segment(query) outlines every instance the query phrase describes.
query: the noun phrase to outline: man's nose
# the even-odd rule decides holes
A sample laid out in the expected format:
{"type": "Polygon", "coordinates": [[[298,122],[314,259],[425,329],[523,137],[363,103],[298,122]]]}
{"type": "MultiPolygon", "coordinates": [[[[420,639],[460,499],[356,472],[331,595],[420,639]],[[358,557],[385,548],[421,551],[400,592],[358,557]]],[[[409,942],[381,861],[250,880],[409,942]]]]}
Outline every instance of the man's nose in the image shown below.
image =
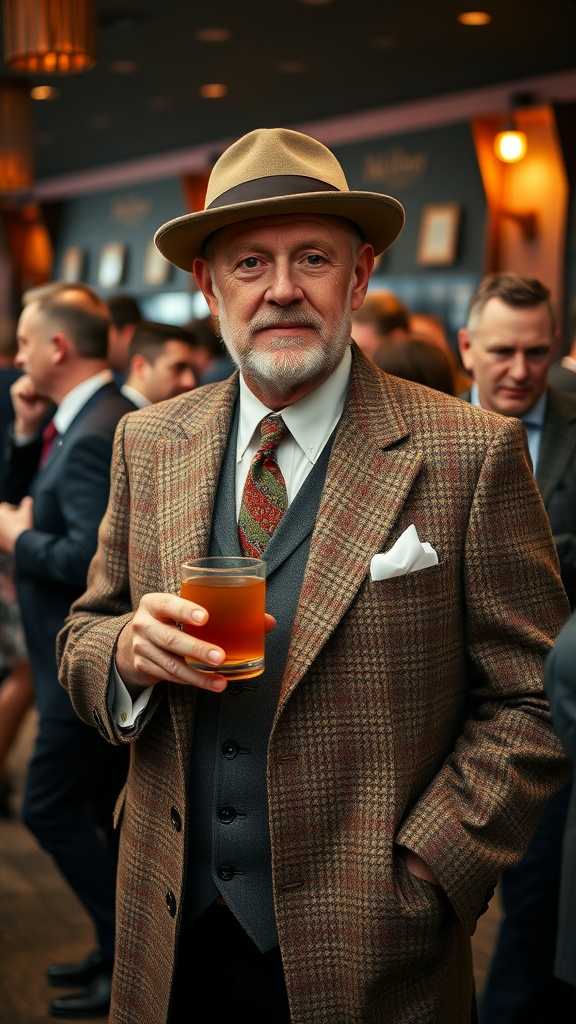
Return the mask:
{"type": "Polygon", "coordinates": [[[522,353],[515,353],[515,354],[510,365],[510,372],[512,376],[517,379],[524,379],[528,374],[528,362],[525,355],[522,353]]]}
{"type": "Polygon", "coordinates": [[[196,377],[194,371],[189,367],[180,374],[180,384],[184,390],[191,390],[195,388],[196,384],[196,377]]]}
{"type": "Polygon", "coordinates": [[[270,271],[270,275],[267,286],[265,297],[267,301],[281,305],[287,305],[295,301],[302,299],[303,295],[300,287],[297,282],[295,273],[290,266],[282,264],[276,264],[270,271]]]}

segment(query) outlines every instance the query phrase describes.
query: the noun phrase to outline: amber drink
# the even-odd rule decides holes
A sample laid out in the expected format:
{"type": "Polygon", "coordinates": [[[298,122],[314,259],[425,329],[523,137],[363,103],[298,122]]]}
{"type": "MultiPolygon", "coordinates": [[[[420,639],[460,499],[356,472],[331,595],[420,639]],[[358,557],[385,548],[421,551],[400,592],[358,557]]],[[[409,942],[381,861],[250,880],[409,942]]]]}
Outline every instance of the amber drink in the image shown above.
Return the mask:
{"type": "Polygon", "coordinates": [[[265,562],[258,558],[221,556],[189,560],[181,565],[181,596],[207,609],[209,617],[206,623],[199,626],[184,624],[184,630],[191,635],[223,648],[226,654],[225,662],[218,667],[186,659],[195,668],[237,679],[248,678],[261,674],[264,670],[265,562]]]}

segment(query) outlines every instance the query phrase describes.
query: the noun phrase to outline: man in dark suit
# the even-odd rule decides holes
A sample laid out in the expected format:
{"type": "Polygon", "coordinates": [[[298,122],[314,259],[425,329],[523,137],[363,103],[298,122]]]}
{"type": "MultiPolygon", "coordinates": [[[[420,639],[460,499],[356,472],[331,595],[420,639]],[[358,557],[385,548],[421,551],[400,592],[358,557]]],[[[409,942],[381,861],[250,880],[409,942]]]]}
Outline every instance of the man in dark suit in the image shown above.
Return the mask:
{"type": "Polygon", "coordinates": [[[559,390],[572,393],[576,392],[576,297],[571,302],[568,324],[569,340],[569,352],[559,360],[551,364],[548,377],[549,384],[559,390]]]}
{"type": "Polygon", "coordinates": [[[49,286],[27,302],[19,319],[16,364],[23,372],[11,389],[15,415],[0,517],[0,548],[14,556],[18,596],[33,672],[39,728],[27,774],[22,811],[25,823],[49,853],[94,922],[99,946],[83,962],[50,966],[47,973],[52,984],[82,988],[80,992],[52,1000],[51,1011],[56,1016],[86,1017],[101,1015],[108,1008],[114,947],[116,845],[113,837],[112,810],[126,774],[125,750],[113,750],[77,718],[59,681],[55,657],[55,639],[73,601],[85,588],[88,565],[96,548],[98,527],[107,503],[113,435],[120,417],[135,408],[116,388],[106,361],[109,316],[107,306],[97,294],[82,284],[49,286]],[[57,433],[49,453],[43,446],[41,428],[51,402],[57,407],[52,423],[57,433]]]}
{"type": "Polygon", "coordinates": [[[118,812],[121,834],[118,882],[118,938],[110,1019],[115,1024],[189,1022],[193,1002],[206,1003],[214,1019],[287,1024],[470,1023],[474,1001],[470,936],[503,867],[519,860],[542,805],[567,779],[570,767],[552,730],[542,686],[543,659],[569,612],[549,525],[531,472],[522,425],[380,371],[350,341],[351,316],[365,296],[375,257],[392,243],[403,225],[403,208],[388,195],[350,190],[336,157],[317,141],[291,130],[261,129],[242,137],[221,156],[210,175],[205,210],[174,220],[156,232],[164,256],[195,275],[240,370],[227,379],[125,417],[116,432],[111,492],[85,594],[76,601],[58,642],[61,677],[79,714],[112,743],[132,746],[129,775],[118,812]],[[206,621],[206,610],[180,597],[180,563],[188,557],[246,552],[246,536],[267,561],[267,609],[277,622],[267,637],[264,675],[227,681],[224,649],[177,627],[206,621]],[[281,520],[265,547],[269,523],[281,520]]]}
{"type": "MultiPolygon", "coordinates": [[[[554,314],[548,288],[536,279],[502,272],[485,277],[471,301],[466,328],[458,332],[462,363],[475,379],[471,390],[460,397],[494,412],[521,419],[526,428],[534,472],[550,522],[560,562],[562,577],[572,608],[576,605],[576,398],[548,386],[547,379],[554,348],[554,314]]],[[[523,861],[502,873],[501,886],[504,915],[481,1007],[481,1018],[485,1024],[538,1024],[553,1011],[563,1020],[574,1010],[572,992],[553,975],[557,927],[562,842],[571,784],[553,796],[543,811],[523,861]]]]}

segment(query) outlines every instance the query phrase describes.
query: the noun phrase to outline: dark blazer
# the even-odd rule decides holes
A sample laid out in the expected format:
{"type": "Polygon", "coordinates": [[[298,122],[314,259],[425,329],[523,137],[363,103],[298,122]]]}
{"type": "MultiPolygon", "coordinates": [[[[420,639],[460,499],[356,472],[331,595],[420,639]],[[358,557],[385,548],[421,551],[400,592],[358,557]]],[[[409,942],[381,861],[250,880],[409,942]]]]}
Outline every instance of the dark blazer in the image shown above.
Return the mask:
{"type": "Polygon", "coordinates": [[[12,447],[3,497],[17,505],[27,492],[34,498],[34,528],[20,534],[15,547],[16,581],[26,639],[34,674],[36,701],[40,713],[59,718],[73,717],[74,713],[68,697],[59,684],[55,656],[55,640],[72,602],[85,588],[88,565],[96,548],[98,527],[105,510],[109,491],[110,464],[115,428],[121,416],[135,408],[111,382],[98,390],[79,412],[68,429],[55,445],[44,468],[37,473],[40,454],[40,445],[12,447]]]}
{"type": "Polygon", "coordinates": [[[548,383],[553,387],[564,392],[576,392],[576,371],[562,365],[561,361],[551,364],[548,376],[548,383]]]}
{"type": "MultiPolygon", "coordinates": [[[[555,645],[546,662],[544,676],[545,689],[549,700],[555,728],[563,743],[567,753],[576,763],[576,612],[574,612],[557,638],[555,645]]],[[[573,785],[564,834],[555,970],[556,976],[576,987],[576,786],[573,785]]]]}
{"type": "MultiPolygon", "coordinates": [[[[321,497],[311,539],[267,754],[275,914],[294,1023],[432,1024],[469,1021],[472,998],[469,937],[503,868],[521,857],[542,806],[570,775],[552,728],[542,687],[543,660],[569,613],[543,504],[528,462],[525,432],[517,420],[489,414],[446,395],[384,374],[355,348],[345,409],[336,431],[321,497]],[[376,583],[369,578],[371,557],[390,548],[410,525],[438,552],[438,565],[376,583]],[[431,865],[442,882],[444,893],[410,875],[397,851],[404,844],[431,865]]],[[[114,743],[132,744],[128,782],[117,814],[122,816],[117,893],[117,943],[110,1024],[165,1024],[181,916],[187,845],[187,777],[198,692],[194,687],[158,684],[135,730],[126,736],[118,730],[107,706],[108,686],[115,641],[143,595],[151,591],[179,592],[179,564],[186,556],[208,553],[217,488],[238,387],[236,376],[125,417],[116,434],[111,496],[85,593],[77,602],[58,640],[61,676],[81,717],[114,743]]]]}
{"type": "MultiPolygon", "coordinates": [[[[562,577],[572,608],[576,607],[576,395],[567,394],[549,386],[547,391],[548,401],[535,478],[541,493],[550,523],[560,561],[562,577]]],[[[470,402],[470,391],[459,396],[470,402]]]]}

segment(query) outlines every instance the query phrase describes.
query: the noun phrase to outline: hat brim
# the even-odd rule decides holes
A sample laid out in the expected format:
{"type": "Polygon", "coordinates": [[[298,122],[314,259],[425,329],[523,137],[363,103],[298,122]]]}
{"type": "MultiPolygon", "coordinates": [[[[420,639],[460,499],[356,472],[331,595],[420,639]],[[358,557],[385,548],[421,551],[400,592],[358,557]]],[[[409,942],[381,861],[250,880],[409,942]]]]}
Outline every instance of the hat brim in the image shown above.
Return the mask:
{"type": "Polygon", "coordinates": [[[396,199],[380,193],[328,191],[276,197],[205,210],[181,216],[162,225],[153,237],[157,248],[167,260],[184,271],[191,272],[194,260],[201,255],[204,242],[213,232],[232,224],[274,214],[310,213],[343,217],[352,221],[357,225],[364,241],[372,245],[376,255],[381,254],[395,241],[403,227],[405,216],[403,207],[396,199]]]}

